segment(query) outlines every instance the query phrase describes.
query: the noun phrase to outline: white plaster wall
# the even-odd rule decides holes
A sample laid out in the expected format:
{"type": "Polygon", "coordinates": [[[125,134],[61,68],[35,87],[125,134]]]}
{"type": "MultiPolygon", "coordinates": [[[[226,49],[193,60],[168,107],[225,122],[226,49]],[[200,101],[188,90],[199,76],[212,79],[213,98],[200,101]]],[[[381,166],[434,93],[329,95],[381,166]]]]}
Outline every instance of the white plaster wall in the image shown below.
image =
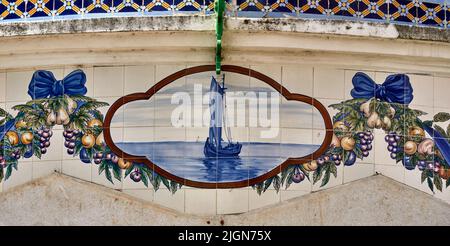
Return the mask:
{"type": "MultiPolygon", "coordinates": [[[[300,93],[314,97],[327,106],[350,98],[351,79],[355,72],[364,71],[381,84],[390,73],[408,73],[415,90],[415,99],[410,106],[430,113],[424,119],[440,111],[450,112],[450,100],[447,94],[450,90],[449,54],[425,52],[428,43],[389,40],[400,50],[391,49],[383,40],[338,38],[334,40],[324,39],[319,36],[302,36],[267,34],[259,33],[252,35],[244,34],[227,36],[224,63],[245,66],[261,72],[275,79],[292,92],[300,93]],[[370,56],[359,54],[364,47],[370,56]],[[348,47],[340,47],[347,39],[348,47]],[[250,45],[251,36],[256,45],[250,45]]],[[[145,90],[164,77],[185,67],[212,63],[215,51],[208,45],[211,41],[208,35],[184,32],[183,37],[186,42],[182,47],[175,43],[172,35],[154,33],[150,38],[158,43],[146,43],[143,38],[148,34],[141,34],[141,39],[131,40],[128,33],[114,34],[109,42],[106,35],[81,36],[79,42],[91,47],[98,56],[75,52],[66,44],[72,44],[73,40],[67,36],[44,37],[52,40],[45,49],[41,46],[36,58],[21,60],[28,57],[15,51],[11,56],[3,55],[1,59],[9,59],[0,72],[0,106],[12,112],[11,107],[30,99],[27,93],[27,87],[34,69],[45,69],[53,71],[58,79],[77,68],[83,69],[87,75],[88,96],[111,103],[127,93],[145,90]],[[128,41],[118,49],[112,49],[119,44],[112,42],[120,39],[128,41]],[[139,44],[142,49],[135,49],[134,44],[139,44]],[[106,54],[99,54],[102,49],[106,54]]],[[[221,214],[240,213],[304,195],[311,192],[332,187],[375,174],[377,172],[430,194],[426,184],[420,184],[420,172],[406,170],[389,157],[381,130],[375,130],[375,147],[368,158],[350,167],[339,165],[337,178],[332,177],[328,184],[321,188],[306,181],[277,192],[271,188],[260,196],[251,187],[236,189],[201,189],[184,187],[173,195],[163,187],[156,192],[140,183],[135,183],[128,178],[114,184],[109,183],[103,175],[98,176],[97,165],[83,163],[65,153],[61,128],[55,128],[48,153],[40,160],[36,158],[20,161],[18,171],[14,171],[10,179],[0,184],[0,189],[6,190],[52,172],[57,171],[84,180],[106,186],[178,211],[196,214],[221,214]]],[[[114,138],[120,140],[124,134],[134,134],[121,124],[112,126],[121,129],[114,138]]],[[[440,192],[433,195],[450,203],[450,188],[440,192]]],[[[312,130],[310,138],[320,143],[324,132],[319,130],[312,130]]],[[[44,42],[33,38],[24,38],[24,42],[44,42]]],[[[447,44],[434,44],[449,52],[447,44]]],[[[24,44],[13,44],[12,40],[6,40],[17,47],[24,44]]],[[[330,116],[337,113],[329,109],[330,116]]]]}

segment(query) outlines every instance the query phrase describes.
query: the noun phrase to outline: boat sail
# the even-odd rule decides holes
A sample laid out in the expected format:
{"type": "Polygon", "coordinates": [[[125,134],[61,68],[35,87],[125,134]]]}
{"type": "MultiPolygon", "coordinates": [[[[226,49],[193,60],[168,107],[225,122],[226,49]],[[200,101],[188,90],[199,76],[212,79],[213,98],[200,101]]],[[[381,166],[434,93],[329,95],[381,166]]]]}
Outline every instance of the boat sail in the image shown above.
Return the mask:
{"type": "Polygon", "coordinates": [[[243,144],[237,143],[233,143],[231,137],[231,131],[227,125],[226,114],[226,97],[225,92],[226,88],[218,83],[213,76],[211,80],[210,91],[210,99],[209,103],[210,113],[210,121],[209,136],[206,140],[204,147],[204,153],[206,157],[237,157],[240,153],[243,144]],[[225,130],[225,135],[227,139],[226,143],[222,138],[222,128],[226,129],[225,130]]]}

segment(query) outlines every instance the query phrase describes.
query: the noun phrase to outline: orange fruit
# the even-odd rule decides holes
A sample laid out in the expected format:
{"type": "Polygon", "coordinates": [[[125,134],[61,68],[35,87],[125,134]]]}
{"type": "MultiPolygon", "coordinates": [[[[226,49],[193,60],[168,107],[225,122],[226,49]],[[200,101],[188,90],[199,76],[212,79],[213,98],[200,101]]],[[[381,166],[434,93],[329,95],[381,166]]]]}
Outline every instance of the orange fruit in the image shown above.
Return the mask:
{"type": "Polygon", "coordinates": [[[93,147],[95,144],[96,139],[94,135],[89,133],[90,134],[85,134],[82,138],[81,140],[83,147],[88,149],[93,147]]]}
{"type": "Polygon", "coordinates": [[[6,134],[7,137],[9,141],[12,146],[17,145],[19,142],[19,137],[17,133],[13,131],[8,131],[6,134]]]}
{"type": "Polygon", "coordinates": [[[90,128],[97,127],[102,127],[103,124],[100,120],[96,119],[92,119],[92,120],[88,122],[87,126],[90,128]]]}
{"type": "Polygon", "coordinates": [[[27,145],[32,143],[33,139],[33,134],[30,132],[26,132],[21,135],[21,140],[22,144],[23,144],[27,145]]]}
{"type": "Polygon", "coordinates": [[[132,163],[129,161],[125,161],[124,159],[120,158],[119,158],[118,162],[118,166],[122,169],[129,169],[127,168],[131,167],[132,163]]]}

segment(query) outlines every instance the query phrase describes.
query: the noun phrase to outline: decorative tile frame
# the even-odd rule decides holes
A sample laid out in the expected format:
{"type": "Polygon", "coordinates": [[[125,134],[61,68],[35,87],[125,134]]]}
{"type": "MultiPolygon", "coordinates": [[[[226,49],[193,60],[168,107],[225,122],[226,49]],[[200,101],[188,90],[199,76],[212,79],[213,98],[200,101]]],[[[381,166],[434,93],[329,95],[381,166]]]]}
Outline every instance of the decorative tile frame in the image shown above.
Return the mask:
{"type": "MultiPolygon", "coordinates": [[[[227,0],[227,14],[251,17],[259,17],[263,16],[276,17],[294,16],[304,18],[338,19],[357,20],[424,26],[429,26],[447,28],[450,15],[447,2],[443,0],[313,0],[238,0],[234,6],[232,0],[227,0]]],[[[83,18],[89,18],[91,14],[102,14],[107,15],[116,13],[131,14],[141,13],[150,14],[166,12],[170,14],[177,11],[211,13],[213,10],[214,2],[210,0],[52,0],[1,0],[0,5],[0,21],[16,21],[31,20],[35,18],[75,18],[79,16],[83,18]]]]}

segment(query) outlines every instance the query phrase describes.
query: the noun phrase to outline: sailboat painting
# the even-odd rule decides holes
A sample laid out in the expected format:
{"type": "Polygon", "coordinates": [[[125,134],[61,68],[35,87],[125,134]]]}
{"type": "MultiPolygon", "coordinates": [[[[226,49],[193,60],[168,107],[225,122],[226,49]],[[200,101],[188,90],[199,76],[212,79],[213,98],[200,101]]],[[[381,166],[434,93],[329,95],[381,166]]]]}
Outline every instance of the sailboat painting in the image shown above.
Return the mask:
{"type": "Polygon", "coordinates": [[[210,93],[210,119],[209,136],[205,142],[204,151],[205,157],[237,157],[241,151],[242,144],[237,143],[233,143],[232,140],[230,128],[226,126],[224,128],[223,124],[227,122],[225,106],[225,92],[226,88],[220,86],[213,76],[211,80],[210,93]],[[222,129],[224,129],[226,133],[227,143],[222,138],[222,129]]]}
{"type": "Polygon", "coordinates": [[[209,71],[185,76],[164,86],[151,96],[141,100],[134,100],[123,105],[115,112],[112,122],[123,127],[111,127],[111,134],[114,145],[128,156],[144,157],[152,164],[172,175],[188,181],[213,184],[240,182],[244,184],[248,180],[254,179],[275,170],[281,171],[280,165],[290,158],[307,157],[319,149],[324,141],[324,134],[312,134],[316,132],[325,132],[321,113],[312,104],[293,100],[288,100],[279,93],[283,90],[278,88],[247,75],[225,72],[220,77],[209,71]]]}

